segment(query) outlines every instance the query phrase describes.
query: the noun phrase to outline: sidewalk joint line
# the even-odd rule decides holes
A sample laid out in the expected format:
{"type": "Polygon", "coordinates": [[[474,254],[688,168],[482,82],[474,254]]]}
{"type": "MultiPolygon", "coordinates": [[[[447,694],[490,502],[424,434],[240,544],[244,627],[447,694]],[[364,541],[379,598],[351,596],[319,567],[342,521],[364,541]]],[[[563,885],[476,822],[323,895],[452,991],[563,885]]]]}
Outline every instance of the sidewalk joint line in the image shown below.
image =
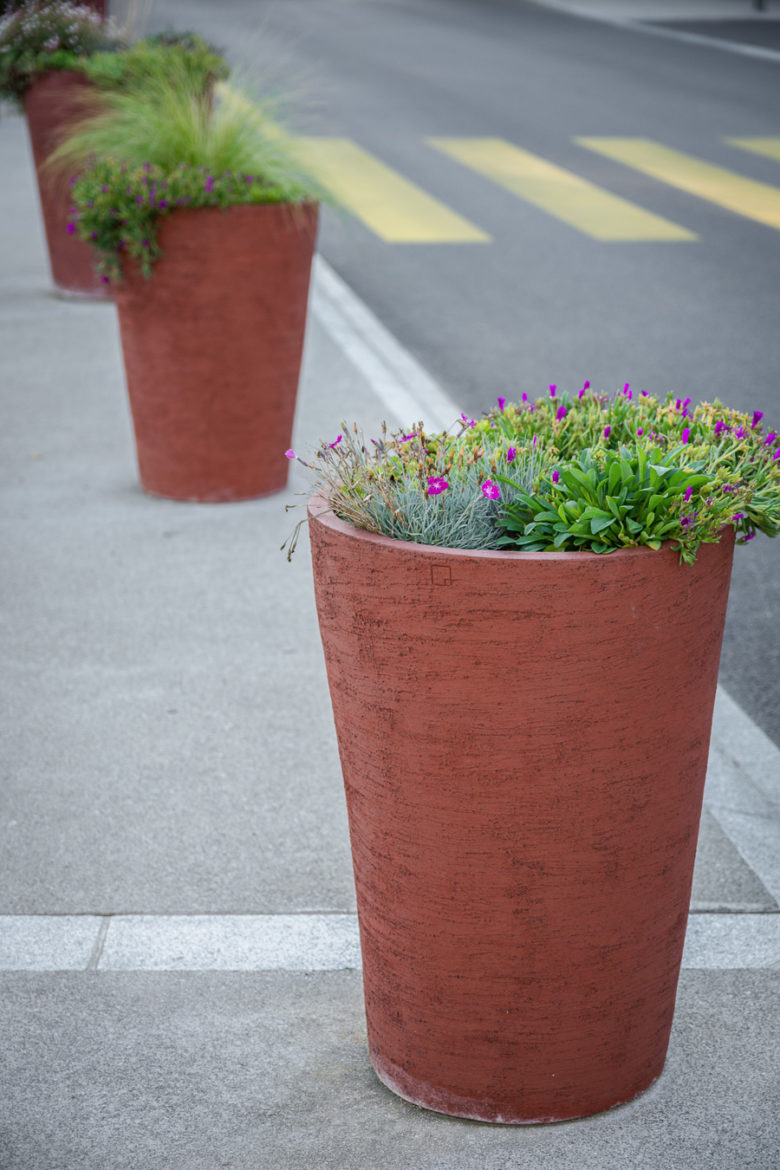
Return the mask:
{"type": "Polygon", "coordinates": [[[87,965],[86,971],[97,971],[102,956],[106,938],[111,920],[112,915],[104,915],[101,920],[94,946],[87,965]]]}

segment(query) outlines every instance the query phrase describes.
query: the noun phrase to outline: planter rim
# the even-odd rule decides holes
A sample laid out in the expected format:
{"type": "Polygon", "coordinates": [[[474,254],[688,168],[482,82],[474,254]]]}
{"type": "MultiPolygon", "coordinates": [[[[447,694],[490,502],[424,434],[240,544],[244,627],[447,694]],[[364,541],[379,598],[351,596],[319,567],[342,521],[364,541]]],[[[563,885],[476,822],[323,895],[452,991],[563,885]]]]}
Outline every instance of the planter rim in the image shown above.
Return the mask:
{"type": "MultiPolygon", "coordinates": [[[[422,556],[443,556],[459,559],[473,559],[495,561],[537,561],[543,563],[599,563],[630,558],[676,554],[671,541],[666,541],[659,550],[643,546],[634,546],[617,549],[607,554],[594,553],[586,550],[536,551],[450,548],[446,546],[436,546],[403,540],[372,533],[337,517],[323,492],[315,492],[309,499],[307,510],[310,520],[315,519],[326,527],[342,536],[368,543],[379,548],[394,548],[422,556]],[[321,505],[318,511],[314,510],[317,505],[321,505]]],[[[734,532],[730,525],[721,530],[721,539],[716,544],[729,539],[729,534],[734,532]]]]}
{"type": "MultiPolygon", "coordinates": [[[[199,207],[175,207],[168,216],[159,217],[158,230],[162,232],[167,224],[174,220],[179,224],[183,218],[196,219],[203,216],[241,214],[250,211],[254,214],[279,209],[286,209],[292,214],[305,210],[310,211],[319,208],[319,201],[314,199],[307,199],[298,201],[280,201],[269,203],[235,203],[222,208],[218,205],[199,207]]],[[[112,280],[112,289],[121,291],[127,274],[124,265],[129,261],[126,256],[123,260],[123,279],[120,281],[112,280]]],[[[137,261],[131,261],[131,271],[136,269],[140,272],[140,266],[137,261]]],[[[154,266],[148,281],[154,281],[154,266]]]]}

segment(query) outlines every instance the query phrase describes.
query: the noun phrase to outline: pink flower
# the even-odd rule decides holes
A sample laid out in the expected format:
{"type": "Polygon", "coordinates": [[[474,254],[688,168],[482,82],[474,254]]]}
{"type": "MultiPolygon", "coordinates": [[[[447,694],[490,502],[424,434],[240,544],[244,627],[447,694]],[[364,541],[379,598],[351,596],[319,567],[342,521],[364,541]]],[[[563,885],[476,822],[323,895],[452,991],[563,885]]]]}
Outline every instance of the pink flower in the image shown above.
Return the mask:
{"type": "Polygon", "coordinates": [[[581,390],[580,391],[578,396],[580,399],[583,398],[587,390],[590,386],[590,381],[586,380],[581,390]]]}
{"type": "Polygon", "coordinates": [[[560,476],[559,472],[556,468],[552,473],[552,482],[557,484],[559,482],[560,476]]]}
{"type": "Polygon", "coordinates": [[[503,412],[506,405],[507,399],[504,397],[498,397],[497,402],[500,411],[503,412]]]}
{"type": "Polygon", "coordinates": [[[637,429],[637,434],[638,436],[642,436],[644,432],[642,427],[637,429]]]}
{"type": "Polygon", "coordinates": [[[68,233],[70,234],[74,234],[76,230],[75,225],[72,223],[68,223],[67,228],[68,233]]]}
{"type": "Polygon", "coordinates": [[[328,444],[329,448],[334,448],[342,441],[343,435],[339,434],[334,442],[328,444]]]}
{"type": "Polygon", "coordinates": [[[292,449],[288,449],[285,453],[286,458],[289,460],[295,459],[297,457],[295,451],[292,449]]]}
{"type": "Polygon", "coordinates": [[[552,384],[549,387],[550,398],[555,398],[557,388],[556,384],[552,384]]]}
{"type": "Polygon", "coordinates": [[[430,476],[428,479],[428,495],[436,495],[440,494],[449,488],[449,483],[444,478],[440,477],[430,476]]]}
{"type": "Polygon", "coordinates": [[[482,485],[481,490],[486,499],[496,499],[500,497],[500,490],[498,486],[494,484],[489,480],[486,480],[482,485]]]}
{"type": "Polygon", "coordinates": [[[561,405],[558,409],[556,413],[556,419],[559,420],[563,419],[567,413],[567,408],[565,405],[561,405]]]}
{"type": "Polygon", "coordinates": [[[611,428],[608,424],[604,429],[603,433],[605,438],[608,438],[611,432],[611,428]]]}
{"type": "Polygon", "coordinates": [[[507,450],[506,455],[506,459],[509,464],[514,461],[516,457],[517,451],[515,447],[510,446],[507,450]]]}
{"type": "Polygon", "coordinates": [[[685,427],[682,432],[682,440],[683,444],[687,444],[689,440],[690,434],[690,428],[685,427]]]}

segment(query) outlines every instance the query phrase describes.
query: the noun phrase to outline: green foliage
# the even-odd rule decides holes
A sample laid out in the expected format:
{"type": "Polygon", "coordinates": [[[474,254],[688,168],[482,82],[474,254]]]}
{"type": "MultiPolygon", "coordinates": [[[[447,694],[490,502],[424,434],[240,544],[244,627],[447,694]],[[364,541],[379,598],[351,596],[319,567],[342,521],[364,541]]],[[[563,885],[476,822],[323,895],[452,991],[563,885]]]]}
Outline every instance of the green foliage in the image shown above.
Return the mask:
{"type": "Polygon", "coordinates": [[[53,165],[82,173],[74,180],[72,228],[98,250],[102,274],[119,279],[124,256],[138,258],[147,277],[159,252],[157,237],[160,220],[180,207],[204,207],[254,203],[296,203],[319,196],[319,190],[300,165],[290,139],[279,130],[270,104],[253,104],[241,93],[222,82],[213,100],[192,78],[186,67],[173,62],[164,75],[149,75],[141,83],[98,95],[95,112],[74,127],[72,133],[52,158],[53,165]]]}
{"type": "Polygon", "coordinates": [[[149,37],[120,52],[98,52],[79,61],[77,65],[89,80],[101,88],[113,89],[136,85],[152,77],[164,77],[172,67],[182,72],[192,87],[206,89],[217,81],[227,78],[229,70],[224,58],[196,34],[189,32],[168,32],[149,37]]]}
{"type": "Polygon", "coordinates": [[[666,539],[678,539],[683,560],[693,561],[696,548],[686,532],[696,514],[696,547],[703,539],[717,540],[720,529],[731,517],[733,506],[722,494],[705,499],[715,488],[714,476],[701,473],[705,459],[684,468],[677,466],[676,453],[623,448],[618,452],[603,452],[596,456],[589,450],[554,472],[536,496],[504,476],[501,480],[513,489],[513,496],[505,505],[498,522],[504,533],[499,540],[500,546],[530,551],[578,549],[604,554],[616,548],[645,545],[658,550],[666,539]],[[706,528],[703,517],[704,509],[708,511],[706,528]]]}
{"type": "Polygon", "coordinates": [[[335,444],[323,444],[315,464],[304,462],[337,515],[369,531],[449,547],[500,548],[530,551],[577,550],[605,554],[621,548],[643,546],[657,549],[670,541],[684,562],[692,563],[702,542],[718,542],[726,526],[735,528],[739,544],[752,540],[759,530],[772,537],[780,533],[780,440],[775,432],[764,433],[761,413],[741,414],[714,402],[695,406],[670,394],[663,403],[644,393],[635,400],[628,386],[613,397],[589,393],[587,385],[574,399],[552,387],[550,397],[512,404],[503,399],[478,422],[462,415],[457,434],[426,435],[420,425],[409,435],[398,434],[370,449],[341,435],[335,444]],[[458,526],[458,513],[469,518],[458,526]]]}
{"type": "Polygon", "coordinates": [[[108,53],[122,46],[119,35],[111,21],[103,21],[95,11],[85,6],[56,0],[29,0],[24,6],[11,11],[0,19],[0,95],[19,102],[28,88],[39,75],[51,69],[77,69],[82,59],[101,50],[108,53]]]}
{"type": "MultiPolygon", "coordinates": [[[[499,547],[500,530],[495,526],[500,506],[495,498],[482,492],[481,486],[495,476],[499,459],[507,456],[488,441],[474,452],[446,436],[427,436],[420,424],[407,434],[400,432],[388,437],[384,427],[381,440],[371,440],[367,447],[355,426],[352,431],[342,422],[342,431],[333,443],[323,443],[317,453],[315,471],[317,482],[330,498],[338,515],[369,531],[407,541],[445,547],[479,549],[499,547]]],[[[541,455],[527,450],[514,460],[515,477],[530,488],[544,461],[541,455]]]]}

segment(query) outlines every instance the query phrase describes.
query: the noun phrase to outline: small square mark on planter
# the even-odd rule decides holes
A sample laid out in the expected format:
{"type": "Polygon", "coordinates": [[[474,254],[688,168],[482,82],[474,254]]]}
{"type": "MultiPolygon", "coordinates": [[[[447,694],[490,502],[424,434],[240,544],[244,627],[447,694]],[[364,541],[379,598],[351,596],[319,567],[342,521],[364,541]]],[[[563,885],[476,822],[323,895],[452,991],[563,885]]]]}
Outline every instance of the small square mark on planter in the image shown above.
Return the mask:
{"type": "Polygon", "coordinates": [[[431,568],[431,581],[433,585],[450,585],[452,581],[451,567],[446,565],[433,565],[431,568]]]}

